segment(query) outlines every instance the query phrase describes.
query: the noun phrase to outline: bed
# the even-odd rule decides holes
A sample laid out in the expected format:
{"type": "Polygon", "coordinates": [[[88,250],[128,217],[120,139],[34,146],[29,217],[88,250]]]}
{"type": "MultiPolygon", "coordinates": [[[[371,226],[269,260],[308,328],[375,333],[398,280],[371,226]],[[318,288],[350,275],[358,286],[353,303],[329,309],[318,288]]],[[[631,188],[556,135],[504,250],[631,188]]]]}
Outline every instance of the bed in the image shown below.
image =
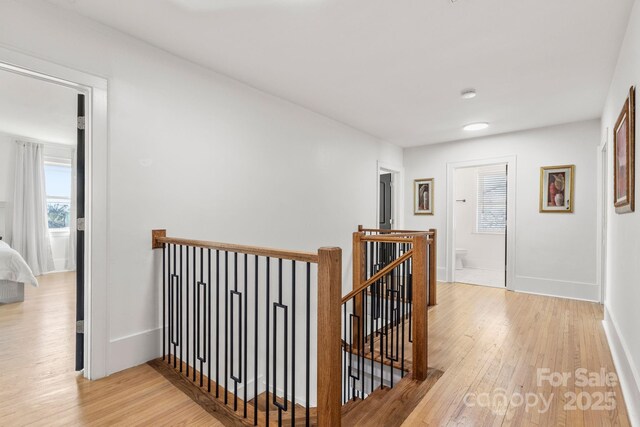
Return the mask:
{"type": "Polygon", "coordinates": [[[0,304],[12,303],[24,301],[24,285],[29,284],[37,287],[38,283],[31,270],[20,254],[0,239],[0,304]]]}

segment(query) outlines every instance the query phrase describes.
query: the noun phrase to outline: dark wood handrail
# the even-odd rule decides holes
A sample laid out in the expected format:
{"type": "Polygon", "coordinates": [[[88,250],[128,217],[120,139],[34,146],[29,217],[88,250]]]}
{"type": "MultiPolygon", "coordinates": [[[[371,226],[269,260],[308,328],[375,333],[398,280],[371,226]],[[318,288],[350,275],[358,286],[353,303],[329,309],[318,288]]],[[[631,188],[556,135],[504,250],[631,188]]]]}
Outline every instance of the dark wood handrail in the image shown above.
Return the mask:
{"type": "Polygon", "coordinates": [[[319,258],[317,253],[305,251],[295,251],[254,246],[242,245],[190,239],[181,238],[167,237],[165,230],[154,230],[152,245],[153,248],[161,248],[163,244],[171,244],[189,246],[247,254],[268,257],[312,263],[318,263],[319,258]]]}
{"type": "Polygon", "coordinates": [[[395,269],[399,265],[405,261],[413,255],[413,249],[411,249],[383,268],[370,278],[355,289],[350,292],[342,298],[342,304],[347,302],[359,293],[395,269]]]}

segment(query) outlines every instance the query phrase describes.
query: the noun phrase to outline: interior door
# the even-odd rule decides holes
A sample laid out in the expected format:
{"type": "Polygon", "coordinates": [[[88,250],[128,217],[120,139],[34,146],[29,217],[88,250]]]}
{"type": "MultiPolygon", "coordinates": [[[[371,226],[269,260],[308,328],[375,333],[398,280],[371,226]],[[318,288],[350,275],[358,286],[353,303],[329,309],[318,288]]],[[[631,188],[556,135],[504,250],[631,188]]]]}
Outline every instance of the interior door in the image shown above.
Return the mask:
{"type": "Polygon", "coordinates": [[[77,101],[77,159],[76,170],[77,174],[76,191],[77,196],[76,203],[77,218],[76,231],[76,331],[76,343],[75,370],[80,372],[84,367],[84,274],[85,270],[84,259],[84,250],[85,238],[84,234],[85,226],[85,96],[79,93],[77,101]]]}
{"type": "Polygon", "coordinates": [[[392,187],[391,183],[392,175],[390,173],[380,175],[380,190],[379,204],[380,202],[379,225],[380,229],[392,229],[392,187]]]}

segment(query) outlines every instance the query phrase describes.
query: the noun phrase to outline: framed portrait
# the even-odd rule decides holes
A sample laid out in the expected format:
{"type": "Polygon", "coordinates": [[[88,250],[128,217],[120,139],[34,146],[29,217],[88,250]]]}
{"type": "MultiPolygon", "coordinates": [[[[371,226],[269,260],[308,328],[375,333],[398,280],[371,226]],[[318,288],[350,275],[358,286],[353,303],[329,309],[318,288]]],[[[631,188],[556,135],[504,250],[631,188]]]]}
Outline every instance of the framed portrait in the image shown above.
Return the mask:
{"type": "Polygon", "coordinates": [[[572,213],[574,208],[574,189],[575,165],[563,165],[561,166],[553,166],[541,167],[540,174],[540,213],[572,213]]]}
{"type": "Polygon", "coordinates": [[[434,211],[433,207],[434,197],[434,178],[429,178],[427,179],[418,179],[414,180],[414,215],[433,215],[434,211]]]}
{"type": "Polygon", "coordinates": [[[616,213],[624,213],[633,212],[635,208],[634,184],[635,182],[635,87],[631,87],[629,94],[614,128],[614,151],[613,155],[614,159],[614,204],[616,213]]]}

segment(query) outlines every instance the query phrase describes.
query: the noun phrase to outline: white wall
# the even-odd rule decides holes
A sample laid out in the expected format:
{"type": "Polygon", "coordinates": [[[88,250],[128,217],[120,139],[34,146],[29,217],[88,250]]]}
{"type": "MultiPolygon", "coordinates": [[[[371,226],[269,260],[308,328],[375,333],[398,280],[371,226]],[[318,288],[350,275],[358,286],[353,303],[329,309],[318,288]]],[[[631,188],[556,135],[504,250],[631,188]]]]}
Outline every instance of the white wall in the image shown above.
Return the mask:
{"type": "Polygon", "coordinates": [[[310,111],[194,65],[141,42],[38,1],[2,2],[0,6],[0,44],[76,69],[106,77],[109,81],[109,246],[108,297],[110,340],[108,373],[123,369],[158,355],[160,286],[154,279],[154,254],[150,247],[150,230],[167,227],[170,235],[240,243],[313,250],[326,245],[343,247],[344,287],[350,290],[351,234],[358,224],[375,224],[377,183],[373,180],[378,161],[401,166],[403,150],[310,111]]]}
{"type": "MultiPolygon", "coordinates": [[[[607,259],[606,299],[605,303],[606,317],[606,328],[618,372],[622,378],[622,384],[626,402],[634,425],[640,425],[640,333],[638,328],[640,324],[640,311],[638,307],[640,300],[640,244],[640,217],[639,206],[636,201],[636,213],[616,214],[613,205],[613,128],[627,96],[630,86],[640,84],[640,3],[636,1],[631,15],[627,32],[602,116],[602,130],[603,140],[608,140],[609,166],[608,170],[607,259]]],[[[636,153],[640,147],[638,119],[640,115],[638,108],[640,104],[636,100],[636,153]]],[[[638,158],[636,154],[636,200],[640,197],[639,186],[638,158]]],[[[639,89],[636,96],[640,95],[639,89]]]]}
{"type": "Polygon", "coordinates": [[[2,236],[4,240],[10,243],[12,231],[12,217],[14,185],[15,165],[15,144],[13,139],[8,135],[0,133],[0,202],[4,202],[4,216],[5,225],[4,230],[0,230],[0,233],[5,232],[2,236]]]}
{"type": "Polygon", "coordinates": [[[455,232],[456,248],[462,248],[468,250],[465,260],[465,267],[489,270],[499,270],[504,271],[505,265],[505,234],[481,233],[476,232],[478,192],[477,181],[478,172],[482,170],[482,167],[457,168],[455,179],[455,200],[466,200],[466,202],[455,202],[455,232]]]}
{"type": "Polygon", "coordinates": [[[446,206],[446,175],[447,163],[513,155],[517,157],[516,186],[516,244],[515,283],[510,284],[511,289],[528,292],[591,300],[599,300],[599,290],[596,279],[596,157],[595,152],[599,142],[600,120],[589,121],[458,142],[425,146],[405,150],[405,160],[406,194],[412,194],[411,188],[414,178],[435,177],[435,216],[413,216],[411,196],[405,202],[405,224],[408,229],[438,228],[438,273],[441,280],[445,278],[446,206]],[[541,166],[576,164],[575,214],[539,214],[539,175],[541,166]]]}

